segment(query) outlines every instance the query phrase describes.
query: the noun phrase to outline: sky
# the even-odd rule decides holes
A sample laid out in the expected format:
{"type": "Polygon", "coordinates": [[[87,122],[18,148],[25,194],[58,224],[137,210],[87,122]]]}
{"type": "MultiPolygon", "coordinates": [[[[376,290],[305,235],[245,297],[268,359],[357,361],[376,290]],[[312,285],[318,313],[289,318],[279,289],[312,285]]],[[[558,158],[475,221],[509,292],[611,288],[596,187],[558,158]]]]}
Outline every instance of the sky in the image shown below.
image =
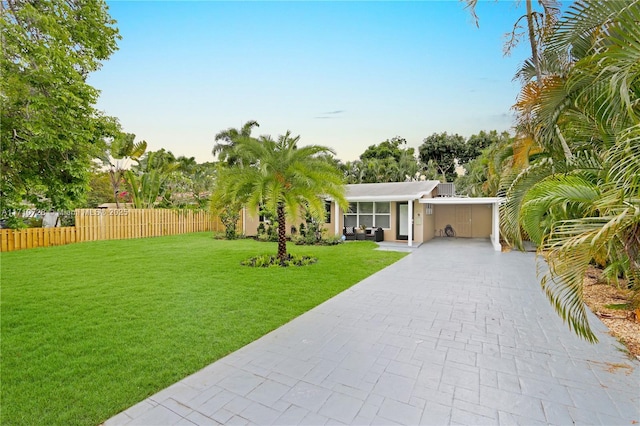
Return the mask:
{"type": "Polygon", "coordinates": [[[512,77],[529,53],[525,41],[506,58],[503,54],[504,36],[524,12],[524,4],[510,1],[480,1],[476,10],[480,19],[478,28],[463,3],[456,1],[426,1],[393,1],[315,2],[299,1],[107,1],[110,15],[116,20],[121,36],[118,49],[88,81],[101,92],[97,108],[118,119],[125,131],[148,143],[148,150],[167,149],[177,156],[195,157],[198,162],[213,161],[212,151],[217,133],[255,119],[260,125],[253,134],[277,137],[289,130],[300,137],[300,145],[315,144],[331,147],[341,161],[355,160],[367,147],[397,136],[406,138],[408,146],[417,148],[430,134],[446,132],[468,137],[482,130],[510,130],[513,124],[512,108],[520,86],[512,77]]]}

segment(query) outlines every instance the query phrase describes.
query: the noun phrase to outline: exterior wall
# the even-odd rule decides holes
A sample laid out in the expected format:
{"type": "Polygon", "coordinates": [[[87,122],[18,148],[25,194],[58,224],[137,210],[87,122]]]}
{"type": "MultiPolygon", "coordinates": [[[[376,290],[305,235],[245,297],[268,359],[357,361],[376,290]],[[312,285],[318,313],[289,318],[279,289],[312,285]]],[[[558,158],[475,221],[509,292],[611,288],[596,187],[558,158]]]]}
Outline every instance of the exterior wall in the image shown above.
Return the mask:
{"type": "Polygon", "coordinates": [[[247,209],[244,209],[245,220],[244,223],[244,234],[247,236],[257,236],[257,230],[259,223],[259,218],[258,214],[247,209]]]}
{"type": "Polygon", "coordinates": [[[423,239],[422,241],[425,242],[430,240],[434,238],[435,234],[435,210],[432,205],[431,210],[431,214],[427,214],[427,204],[421,204],[423,210],[421,214],[422,218],[423,226],[423,231],[422,235],[423,239]]]}
{"type": "Polygon", "coordinates": [[[336,219],[335,208],[335,203],[331,201],[330,212],[331,217],[329,222],[323,224],[323,226],[326,231],[327,236],[335,236],[335,224],[337,219],[339,226],[339,236],[342,232],[342,210],[336,219]]]}
{"type": "Polygon", "coordinates": [[[479,204],[471,205],[457,204],[455,205],[434,205],[434,235],[437,237],[445,237],[444,230],[447,225],[451,225],[456,233],[456,237],[465,238],[489,238],[491,233],[492,217],[492,212],[491,205],[483,205],[479,204]]]}
{"type": "Polygon", "coordinates": [[[473,221],[472,232],[472,238],[489,238],[492,232],[492,205],[484,205],[478,204],[472,206],[472,217],[473,221]]]}
{"type": "MultiPolygon", "coordinates": [[[[245,217],[245,222],[244,232],[246,236],[252,237],[257,235],[257,229],[260,223],[258,214],[245,209],[244,211],[245,217]]],[[[327,236],[331,236],[335,235],[335,207],[334,203],[331,203],[331,222],[323,224],[327,236]]],[[[304,219],[299,216],[293,223],[288,219],[286,223],[287,235],[290,235],[291,226],[295,226],[297,230],[304,219]]],[[[340,236],[342,232],[342,212],[341,210],[338,220],[340,225],[339,229],[340,236]]]]}
{"type": "Polygon", "coordinates": [[[413,203],[413,242],[419,244],[424,242],[424,205],[420,204],[416,199],[413,203]]]}
{"type": "Polygon", "coordinates": [[[390,228],[384,230],[384,241],[397,241],[397,202],[391,202],[390,205],[391,212],[390,219],[390,228]]]}
{"type": "Polygon", "coordinates": [[[455,217],[455,205],[433,205],[434,215],[434,236],[439,237],[445,236],[444,231],[447,224],[449,224],[455,228],[455,223],[452,222],[455,217]]]}

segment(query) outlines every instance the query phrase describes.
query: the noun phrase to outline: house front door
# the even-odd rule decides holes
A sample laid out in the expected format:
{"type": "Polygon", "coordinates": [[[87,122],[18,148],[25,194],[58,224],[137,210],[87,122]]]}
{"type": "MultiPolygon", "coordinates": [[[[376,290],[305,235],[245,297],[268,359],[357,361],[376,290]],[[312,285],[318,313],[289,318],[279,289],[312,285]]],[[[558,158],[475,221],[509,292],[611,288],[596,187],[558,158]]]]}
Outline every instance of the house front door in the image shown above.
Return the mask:
{"type": "Polygon", "coordinates": [[[397,203],[397,212],[396,216],[397,222],[397,240],[408,240],[409,228],[410,224],[408,214],[408,203],[397,203]]]}

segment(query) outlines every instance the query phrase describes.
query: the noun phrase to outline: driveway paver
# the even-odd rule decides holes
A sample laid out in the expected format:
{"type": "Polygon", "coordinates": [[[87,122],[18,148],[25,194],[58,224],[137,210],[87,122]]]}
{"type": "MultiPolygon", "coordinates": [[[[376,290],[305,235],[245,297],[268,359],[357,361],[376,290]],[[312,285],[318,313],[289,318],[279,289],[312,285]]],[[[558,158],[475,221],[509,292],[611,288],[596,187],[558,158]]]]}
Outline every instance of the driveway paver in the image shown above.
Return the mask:
{"type": "Polygon", "coordinates": [[[630,425],[640,423],[640,362],[629,358],[595,315],[589,319],[601,342],[593,345],[578,339],[554,312],[537,282],[534,253],[496,253],[487,241],[462,239],[438,239],[422,245],[405,258],[265,336],[108,420],[105,425],[159,425],[274,424],[278,425],[371,424],[389,425],[494,424],[581,424],[630,425]]]}

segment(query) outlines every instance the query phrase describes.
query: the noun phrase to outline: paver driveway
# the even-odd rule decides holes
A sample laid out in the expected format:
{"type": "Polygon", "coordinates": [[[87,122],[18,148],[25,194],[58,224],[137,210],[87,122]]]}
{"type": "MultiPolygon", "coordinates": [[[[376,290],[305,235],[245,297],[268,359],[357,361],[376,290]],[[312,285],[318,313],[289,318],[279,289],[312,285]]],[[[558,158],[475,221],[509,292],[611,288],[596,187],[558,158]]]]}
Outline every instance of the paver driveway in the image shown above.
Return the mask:
{"type": "Polygon", "coordinates": [[[107,425],[303,424],[439,424],[578,424],[631,425],[640,421],[640,362],[629,359],[595,316],[590,320],[600,339],[599,345],[585,343],[572,334],[553,311],[542,292],[535,275],[535,261],[533,253],[496,253],[486,241],[443,239],[424,244],[410,255],[271,333],[110,419],[107,425]]]}

